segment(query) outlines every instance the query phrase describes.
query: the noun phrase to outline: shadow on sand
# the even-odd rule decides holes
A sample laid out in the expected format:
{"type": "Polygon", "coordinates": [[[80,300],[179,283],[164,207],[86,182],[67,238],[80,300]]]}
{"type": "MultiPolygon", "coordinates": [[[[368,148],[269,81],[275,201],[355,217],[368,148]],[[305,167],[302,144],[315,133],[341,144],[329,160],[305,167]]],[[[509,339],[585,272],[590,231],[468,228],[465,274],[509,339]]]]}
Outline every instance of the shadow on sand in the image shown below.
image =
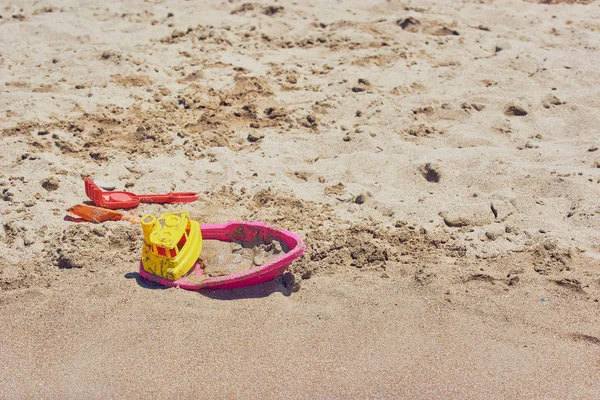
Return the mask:
{"type": "Polygon", "coordinates": [[[168,289],[168,287],[159,284],[145,279],[137,272],[129,272],[123,276],[127,279],[135,279],[138,285],[143,288],[147,289],[156,290],[161,290],[168,289]]]}
{"type": "MultiPolygon", "coordinates": [[[[280,277],[268,282],[248,287],[233,289],[201,289],[197,293],[210,298],[220,300],[234,300],[256,298],[263,298],[275,293],[280,293],[285,296],[289,296],[293,293],[297,291],[297,286],[293,274],[286,272],[280,277]]],[[[124,275],[125,279],[135,279],[138,285],[146,289],[155,290],[161,290],[168,289],[168,287],[146,280],[138,272],[131,272],[124,275]]]]}

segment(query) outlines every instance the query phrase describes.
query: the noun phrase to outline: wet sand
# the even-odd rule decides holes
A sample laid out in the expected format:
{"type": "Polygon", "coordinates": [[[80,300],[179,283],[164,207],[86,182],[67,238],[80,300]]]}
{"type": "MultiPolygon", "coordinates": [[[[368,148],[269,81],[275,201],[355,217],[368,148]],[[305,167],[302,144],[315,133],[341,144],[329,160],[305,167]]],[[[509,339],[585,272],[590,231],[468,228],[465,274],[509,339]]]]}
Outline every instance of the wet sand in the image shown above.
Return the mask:
{"type": "Polygon", "coordinates": [[[237,273],[248,270],[255,267],[263,265],[283,254],[281,246],[278,242],[272,242],[268,244],[262,244],[255,246],[249,246],[243,243],[229,242],[224,242],[213,240],[205,240],[203,243],[203,249],[199,260],[205,275],[209,277],[223,276],[237,273]]]}

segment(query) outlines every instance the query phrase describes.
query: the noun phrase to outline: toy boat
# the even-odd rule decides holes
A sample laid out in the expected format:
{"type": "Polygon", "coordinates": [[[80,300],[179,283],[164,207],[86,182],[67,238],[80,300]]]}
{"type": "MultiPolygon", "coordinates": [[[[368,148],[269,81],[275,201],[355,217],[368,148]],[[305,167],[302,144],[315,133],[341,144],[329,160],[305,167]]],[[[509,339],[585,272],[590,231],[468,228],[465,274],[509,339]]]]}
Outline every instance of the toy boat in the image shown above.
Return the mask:
{"type": "Polygon", "coordinates": [[[158,218],[151,214],[145,215],[141,222],[144,239],[144,246],[142,250],[142,268],[145,272],[169,281],[176,281],[189,272],[196,262],[201,252],[202,246],[202,236],[198,221],[190,220],[187,212],[174,212],[164,214],[158,218]]]}
{"type": "Polygon", "coordinates": [[[291,262],[304,254],[306,247],[301,238],[289,231],[258,222],[236,221],[223,224],[208,224],[200,225],[195,221],[191,221],[186,212],[165,214],[157,219],[150,214],[142,219],[145,243],[140,264],[140,275],[146,279],[170,287],[179,287],[186,290],[215,289],[234,289],[258,284],[269,281],[283,274],[291,262]],[[276,240],[285,245],[287,251],[275,259],[263,265],[254,267],[244,271],[219,277],[207,277],[197,260],[202,249],[202,240],[212,240],[258,244],[276,240]]]}

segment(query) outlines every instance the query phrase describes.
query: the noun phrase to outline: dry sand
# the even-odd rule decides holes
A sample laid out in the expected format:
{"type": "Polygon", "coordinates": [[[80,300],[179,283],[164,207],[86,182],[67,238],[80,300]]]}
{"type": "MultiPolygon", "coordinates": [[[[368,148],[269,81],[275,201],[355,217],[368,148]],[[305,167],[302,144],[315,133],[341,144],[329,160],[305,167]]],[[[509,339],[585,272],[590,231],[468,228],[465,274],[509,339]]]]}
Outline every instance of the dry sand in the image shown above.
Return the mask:
{"type": "Polygon", "coordinates": [[[600,383],[600,3],[591,1],[345,1],[268,2],[140,1],[15,1],[3,2],[0,11],[0,398],[490,398],[598,398],[600,383]],[[198,189],[202,200],[186,206],[143,205],[129,213],[134,216],[184,208],[205,224],[243,218],[278,224],[302,235],[309,249],[291,268],[289,276],[245,290],[193,292],[161,288],[137,276],[141,244],[140,228],[127,223],[77,224],[63,220],[67,208],[85,199],[82,178],[87,175],[139,193],[198,189]]]}

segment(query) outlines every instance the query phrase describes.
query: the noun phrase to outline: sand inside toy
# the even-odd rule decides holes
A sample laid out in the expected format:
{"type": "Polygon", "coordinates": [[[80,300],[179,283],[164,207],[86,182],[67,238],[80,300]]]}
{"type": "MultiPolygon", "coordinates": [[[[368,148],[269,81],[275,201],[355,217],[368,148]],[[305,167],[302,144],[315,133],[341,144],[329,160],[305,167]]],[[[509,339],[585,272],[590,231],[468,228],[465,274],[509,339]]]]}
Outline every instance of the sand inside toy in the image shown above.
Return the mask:
{"type": "Polygon", "coordinates": [[[283,253],[282,244],[277,241],[251,246],[245,243],[244,245],[236,242],[225,242],[214,240],[205,240],[203,244],[202,252],[200,257],[199,262],[203,269],[205,278],[229,275],[247,270],[257,266],[263,265],[275,259],[283,253]]]}

